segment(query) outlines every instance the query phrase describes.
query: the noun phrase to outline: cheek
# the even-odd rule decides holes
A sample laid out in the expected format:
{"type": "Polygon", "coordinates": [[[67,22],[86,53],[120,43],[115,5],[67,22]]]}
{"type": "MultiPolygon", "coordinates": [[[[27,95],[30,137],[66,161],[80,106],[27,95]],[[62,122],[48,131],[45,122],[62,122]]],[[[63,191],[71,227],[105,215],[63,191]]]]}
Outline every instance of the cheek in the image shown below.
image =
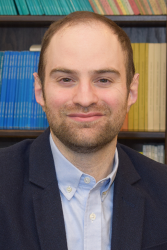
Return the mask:
{"type": "Polygon", "coordinates": [[[56,88],[57,89],[49,88],[51,89],[47,89],[46,97],[47,103],[47,104],[51,106],[52,104],[52,107],[57,108],[61,107],[65,104],[69,102],[70,102],[70,95],[69,91],[60,90],[56,88]]]}
{"type": "Polygon", "coordinates": [[[102,101],[106,103],[112,110],[117,110],[123,107],[124,105],[125,107],[126,99],[126,88],[125,90],[114,88],[114,89],[106,91],[106,93],[102,93],[102,92],[98,95],[100,95],[99,97],[101,100],[102,101]]]}

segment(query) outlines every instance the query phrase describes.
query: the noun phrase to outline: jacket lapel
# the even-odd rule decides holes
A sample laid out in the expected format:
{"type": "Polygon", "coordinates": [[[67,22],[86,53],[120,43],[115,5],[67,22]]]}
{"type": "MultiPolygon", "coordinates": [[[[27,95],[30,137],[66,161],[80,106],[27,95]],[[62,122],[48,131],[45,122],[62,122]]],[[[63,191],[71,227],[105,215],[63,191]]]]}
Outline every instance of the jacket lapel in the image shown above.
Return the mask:
{"type": "Polygon", "coordinates": [[[137,188],[137,184],[140,180],[140,177],[136,171],[132,163],[126,153],[118,146],[119,160],[119,165],[118,170],[114,184],[114,193],[113,214],[112,237],[112,244],[111,250],[128,250],[132,249],[139,250],[141,249],[142,235],[143,224],[144,216],[144,199],[141,194],[137,188]]]}
{"type": "Polygon", "coordinates": [[[32,192],[34,208],[35,215],[38,234],[41,247],[42,250],[67,250],[67,245],[65,229],[63,214],[60,195],[55,171],[54,163],[50,147],[49,138],[49,128],[45,132],[34,141],[31,147],[30,154],[30,180],[32,187],[32,192]]]}

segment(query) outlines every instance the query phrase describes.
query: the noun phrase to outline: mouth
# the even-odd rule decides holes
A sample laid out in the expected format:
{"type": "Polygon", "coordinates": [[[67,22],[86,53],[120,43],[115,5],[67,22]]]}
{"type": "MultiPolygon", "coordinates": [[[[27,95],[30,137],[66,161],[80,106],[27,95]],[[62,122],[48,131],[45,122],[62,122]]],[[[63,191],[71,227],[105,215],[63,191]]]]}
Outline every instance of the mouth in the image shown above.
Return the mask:
{"type": "Polygon", "coordinates": [[[99,119],[104,116],[102,113],[96,112],[93,112],[89,113],[85,113],[87,114],[83,113],[76,113],[68,114],[68,117],[73,120],[75,121],[82,122],[88,122],[95,121],[99,119]]]}

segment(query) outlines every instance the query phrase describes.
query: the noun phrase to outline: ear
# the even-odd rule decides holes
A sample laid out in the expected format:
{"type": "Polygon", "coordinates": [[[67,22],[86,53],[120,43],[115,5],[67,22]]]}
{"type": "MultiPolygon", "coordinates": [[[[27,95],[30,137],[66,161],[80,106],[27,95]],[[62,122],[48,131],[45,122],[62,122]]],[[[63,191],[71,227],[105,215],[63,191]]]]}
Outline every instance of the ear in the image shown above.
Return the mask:
{"type": "Polygon", "coordinates": [[[33,74],[35,82],[34,84],[35,96],[37,103],[41,105],[42,109],[45,111],[45,101],[43,95],[42,85],[39,77],[37,73],[35,73],[33,74]]]}
{"type": "Polygon", "coordinates": [[[139,78],[139,74],[138,73],[134,75],[132,82],[130,86],[130,90],[129,92],[128,99],[127,112],[129,112],[131,106],[137,101],[138,93],[139,78]]]}

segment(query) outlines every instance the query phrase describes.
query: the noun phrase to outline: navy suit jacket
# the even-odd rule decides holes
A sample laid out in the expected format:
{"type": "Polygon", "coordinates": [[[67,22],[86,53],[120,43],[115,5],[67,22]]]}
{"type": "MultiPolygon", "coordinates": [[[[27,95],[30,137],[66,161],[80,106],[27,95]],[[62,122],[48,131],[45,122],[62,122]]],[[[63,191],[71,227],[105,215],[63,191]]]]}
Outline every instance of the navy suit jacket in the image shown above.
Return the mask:
{"type": "MultiPolygon", "coordinates": [[[[49,128],[40,136],[34,140],[26,140],[7,148],[0,150],[0,250],[67,250],[67,243],[61,202],[54,164],[49,142],[49,128]]],[[[154,250],[167,250],[167,166],[155,162],[141,155],[128,147],[118,144],[119,164],[118,170],[114,184],[114,201],[113,214],[112,237],[112,250],[139,250],[143,249],[154,250]]]]}

